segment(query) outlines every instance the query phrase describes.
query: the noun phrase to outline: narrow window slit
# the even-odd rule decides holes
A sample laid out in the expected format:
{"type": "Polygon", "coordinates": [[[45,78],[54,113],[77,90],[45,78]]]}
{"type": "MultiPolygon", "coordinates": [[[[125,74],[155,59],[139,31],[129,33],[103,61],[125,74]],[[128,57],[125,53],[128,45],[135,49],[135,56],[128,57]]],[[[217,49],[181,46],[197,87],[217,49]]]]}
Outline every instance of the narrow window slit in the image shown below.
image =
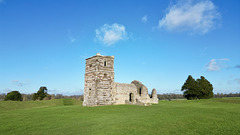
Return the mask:
{"type": "Polygon", "coordinates": [[[104,64],[105,67],[107,64],[105,59],[104,64]]]}

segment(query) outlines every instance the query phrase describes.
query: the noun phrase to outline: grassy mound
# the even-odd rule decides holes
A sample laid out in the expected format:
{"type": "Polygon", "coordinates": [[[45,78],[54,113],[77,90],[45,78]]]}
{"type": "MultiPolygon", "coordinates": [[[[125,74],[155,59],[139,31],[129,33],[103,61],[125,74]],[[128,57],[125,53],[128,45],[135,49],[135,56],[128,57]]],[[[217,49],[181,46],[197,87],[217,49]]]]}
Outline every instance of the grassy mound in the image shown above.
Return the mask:
{"type": "Polygon", "coordinates": [[[240,134],[240,122],[239,118],[240,114],[240,98],[224,98],[220,99],[197,100],[191,101],[184,100],[168,101],[159,101],[159,104],[148,106],[122,105],[111,106],[85,107],[81,106],[81,102],[79,101],[69,99],[65,100],[36,101],[26,102],[14,102],[6,101],[8,102],[1,101],[0,104],[1,109],[0,114],[1,125],[0,126],[0,134],[49,134],[95,134],[93,135],[106,134],[123,135],[130,134],[143,135],[147,134],[151,135],[158,134],[222,134],[240,134]],[[17,109],[12,108],[17,106],[17,109]],[[7,106],[13,106],[11,107],[5,107],[7,106]]]}

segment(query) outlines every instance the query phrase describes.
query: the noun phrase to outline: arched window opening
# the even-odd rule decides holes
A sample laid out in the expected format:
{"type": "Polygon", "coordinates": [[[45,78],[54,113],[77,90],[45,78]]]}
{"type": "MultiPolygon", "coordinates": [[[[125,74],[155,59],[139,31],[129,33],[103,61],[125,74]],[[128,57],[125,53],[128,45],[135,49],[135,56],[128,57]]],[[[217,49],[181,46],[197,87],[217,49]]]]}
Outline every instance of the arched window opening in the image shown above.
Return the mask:
{"type": "Polygon", "coordinates": [[[142,89],[140,87],[139,91],[140,97],[142,93],[142,89]]]}

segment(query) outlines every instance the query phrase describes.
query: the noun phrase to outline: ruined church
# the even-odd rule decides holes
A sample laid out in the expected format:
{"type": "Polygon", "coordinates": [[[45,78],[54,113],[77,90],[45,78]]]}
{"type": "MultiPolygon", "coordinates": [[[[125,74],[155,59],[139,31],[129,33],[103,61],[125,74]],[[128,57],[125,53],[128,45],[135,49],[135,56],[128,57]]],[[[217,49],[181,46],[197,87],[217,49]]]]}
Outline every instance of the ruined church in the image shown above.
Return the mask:
{"type": "Polygon", "coordinates": [[[96,55],[86,59],[85,74],[84,95],[84,99],[83,106],[94,106],[107,105],[128,104],[145,105],[149,105],[153,103],[158,103],[158,101],[156,89],[153,89],[151,95],[148,94],[148,88],[139,81],[135,80],[130,83],[131,84],[123,83],[119,83],[114,81],[114,56],[102,56],[101,54],[97,53],[96,55]]]}

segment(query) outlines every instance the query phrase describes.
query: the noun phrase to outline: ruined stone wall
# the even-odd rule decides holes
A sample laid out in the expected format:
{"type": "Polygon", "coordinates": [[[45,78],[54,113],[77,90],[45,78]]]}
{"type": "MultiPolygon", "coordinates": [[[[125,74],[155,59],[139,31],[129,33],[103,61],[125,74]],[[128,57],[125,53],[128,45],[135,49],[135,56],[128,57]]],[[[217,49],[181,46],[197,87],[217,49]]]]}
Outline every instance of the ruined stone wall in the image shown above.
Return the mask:
{"type": "Polygon", "coordinates": [[[132,93],[133,94],[132,97],[132,102],[135,102],[136,101],[137,89],[135,85],[133,84],[120,83],[114,82],[114,90],[115,104],[125,104],[127,100],[128,102],[130,98],[130,94],[132,93]]]}
{"type": "Polygon", "coordinates": [[[114,57],[112,56],[103,56],[99,54],[97,54],[97,55],[90,58],[86,59],[85,74],[84,95],[84,99],[83,106],[96,106],[101,105],[124,104],[133,104],[142,105],[154,103],[158,103],[157,94],[155,88],[152,92],[151,98],[149,97],[148,92],[148,88],[140,82],[136,80],[132,81],[130,84],[114,82],[114,57]]]}
{"type": "Polygon", "coordinates": [[[133,84],[137,87],[137,92],[139,96],[137,99],[137,102],[146,103],[148,103],[150,98],[148,94],[148,88],[139,81],[135,80],[130,83],[133,84]]]}
{"type": "Polygon", "coordinates": [[[158,103],[157,92],[155,88],[152,90],[151,97],[151,103],[158,103]]]}
{"type": "Polygon", "coordinates": [[[95,81],[97,74],[96,76],[96,72],[89,72],[91,73],[86,73],[85,75],[85,79],[84,94],[84,100],[83,104],[84,106],[87,105],[96,105],[97,101],[96,100],[98,96],[97,94],[96,85],[96,81],[95,81]]]}
{"type": "Polygon", "coordinates": [[[86,106],[104,105],[108,105],[113,104],[114,99],[113,98],[112,93],[114,78],[114,57],[112,56],[105,56],[97,55],[87,59],[86,58],[85,75],[84,95],[84,100],[83,105],[86,106]]]}
{"type": "Polygon", "coordinates": [[[148,95],[148,91],[147,87],[140,82],[135,80],[134,83],[128,84],[124,83],[120,83],[114,82],[113,89],[113,94],[115,98],[114,97],[115,103],[113,104],[141,104],[154,103],[158,103],[157,94],[155,89],[153,89],[152,94],[152,98],[148,95]],[[139,92],[140,87],[142,90],[141,95],[139,92]],[[130,102],[130,94],[133,94],[130,102]]]}

